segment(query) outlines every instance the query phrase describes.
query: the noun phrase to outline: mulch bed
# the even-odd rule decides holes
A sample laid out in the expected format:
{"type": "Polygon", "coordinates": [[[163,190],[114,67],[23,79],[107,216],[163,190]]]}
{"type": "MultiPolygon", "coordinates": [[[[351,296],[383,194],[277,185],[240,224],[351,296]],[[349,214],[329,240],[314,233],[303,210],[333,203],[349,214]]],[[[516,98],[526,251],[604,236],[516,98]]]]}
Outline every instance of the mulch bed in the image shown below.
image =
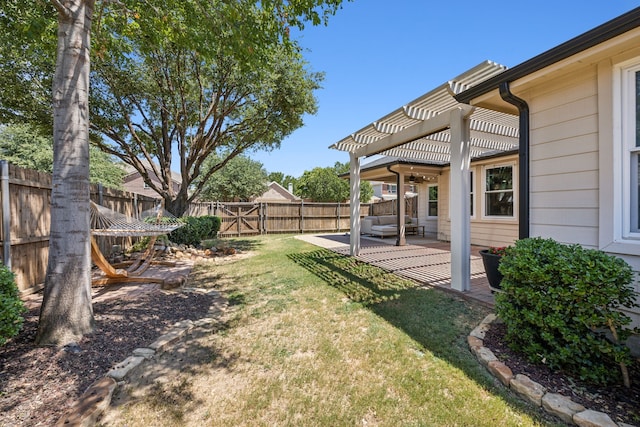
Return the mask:
{"type": "Polygon", "coordinates": [[[25,322],[20,334],[0,348],[0,426],[52,426],[88,387],[97,379],[103,376],[116,364],[128,357],[135,348],[147,346],[168,330],[175,323],[182,320],[195,320],[205,317],[214,299],[212,295],[193,293],[167,293],[156,290],[131,298],[111,299],[93,303],[97,326],[95,332],[84,337],[77,346],[64,349],[34,346],[40,308],[31,309],[25,316],[25,322]]]}
{"type": "Polygon", "coordinates": [[[521,355],[510,349],[505,342],[506,325],[494,322],[485,336],[484,346],[490,349],[495,354],[497,358],[511,368],[514,374],[524,374],[545,387],[548,392],[558,393],[571,398],[574,401],[589,409],[607,413],[615,422],[623,422],[634,425],[640,425],[640,363],[636,363],[629,368],[631,380],[631,388],[629,389],[621,385],[601,386],[586,383],[562,372],[553,371],[544,365],[539,365],[529,362],[521,355]]]}

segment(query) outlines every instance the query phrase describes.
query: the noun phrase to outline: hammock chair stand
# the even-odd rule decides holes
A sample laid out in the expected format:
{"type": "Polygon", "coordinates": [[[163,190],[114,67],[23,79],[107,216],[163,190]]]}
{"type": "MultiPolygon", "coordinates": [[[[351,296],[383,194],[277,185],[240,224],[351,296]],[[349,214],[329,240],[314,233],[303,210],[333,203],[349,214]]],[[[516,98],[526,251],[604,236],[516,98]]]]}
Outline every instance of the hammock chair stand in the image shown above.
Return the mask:
{"type": "Polygon", "coordinates": [[[159,207],[156,213],[155,222],[151,223],[136,220],[91,202],[91,225],[92,229],[91,244],[91,257],[94,264],[103,272],[104,276],[92,280],[92,284],[97,286],[120,283],[159,283],[162,287],[165,283],[165,279],[143,275],[151,265],[175,266],[175,262],[154,261],[155,250],[154,245],[159,235],[167,234],[183,225],[174,218],[166,217],[163,221],[163,210],[159,207]],[[147,247],[143,255],[135,260],[112,265],[105,257],[101,251],[95,239],[96,235],[115,237],[150,237],[147,247]]]}

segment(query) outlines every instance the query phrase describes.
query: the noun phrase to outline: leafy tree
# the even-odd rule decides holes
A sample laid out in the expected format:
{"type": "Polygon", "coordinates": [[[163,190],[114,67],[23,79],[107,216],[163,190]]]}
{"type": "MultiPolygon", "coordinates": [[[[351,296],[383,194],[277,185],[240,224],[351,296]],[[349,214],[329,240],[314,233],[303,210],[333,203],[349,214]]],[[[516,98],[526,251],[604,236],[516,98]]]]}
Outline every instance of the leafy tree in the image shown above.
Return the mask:
{"type": "MultiPolygon", "coordinates": [[[[315,168],[310,171],[305,171],[302,176],[298,179],[298,187],[295,195],[318,202],[342,202],[348,200],[350,196],[350,192],[349,181],[342,178],[338,175],[349,171],[349,163],[344,164],[337,162],[333,167],[315,168]]],[[[361,193],[360,198],[360,202],[368,203],[373,194],[373,190],[369,182],[362,181],[360,188],[361,193]]]]}
{"type": "Polygon", "coordinates": [[[340,178],[333,168],[329,167],[322,168],[317,167],[309,171],[305,171],[302,176],[298,179],[298,189],[295,191],[297,196],[317,202],[342,202],[348,199],[349,195],[349,186],[348,182],[340,178]]]}
{"type": "MultiPolygon", "coordinates": [[[[0,158],[7,160],[11,163],[24,168],[28,168],[49,173],[53,172],[53,143],[51,137],[42,135],[39,129],[22,124],[0,127],[0,158]]],[[[92,144],[89,153],[90,157],[89,172],[90,183],[100,183],[107,187],[118,189],[122,189],[122,183],[125,173],[119,162],[92,144]]]]}
{"type": "MultiPolygon", "coordinates": [[[[311,171],[305,171],[302,177],[298,179],[299,188],[296,194],[302,197],[311,199],[320,202],[341,202],[349,199],[350,195],[350,189],[348,180],[340,178],[340,175],[348,174],[350,170],[349,162],[344,163],[336,162],[333,167],[321,168],[316,168],[311,171]]],[[[373,189],[370,183],[366,181],[361,181],[360,188],[360,201],[367,204],[373,195],[373,189]]]]}
{"type": "Polygon", "coordinates": [[[54,139],[53,183],[49,258],[37,340],[39,344],[60,345],[75,341],[94,328],[90,289],[89,174],[89,101],[90,39],[94,17],[97,30],[94,34],[93,57],[106,66],[94,86],[95,106],[94,110],[113,120],[109,126],[102,127],[96,123],[94,130],[108,136],[116,145],[108,153],[115,154],[119,146],[137,170],[147,175],[137,158],[158,159],[162,169],[157,175],[170,180],[168,160],[174,144],[178,145],[184,188],[176,199],[169,189],[165,197],[174,212],[183,210],[187,185],[200,174],[203,158],[186,156],[216,141],[237,155],[249,146],[247,135],[253,134],[258,142],[274,148],[281,138],[301,124],[300,116],[316,108],[309,93],[317,84],[291,56],[298,48],[288,37],[290,25],[303,28],[305,20],[318,25],[339,8],[342,0],[265,0],[257,3],[247,0],[228,2],[212,0],[69,0],[29,1],[7,0],[0,15],[3,26],[3,42],[0,46],[0,80],[13,84],[0,93],[0,115],[28,122],[53,115],[53,122],[39,121],[43,126],[52,124],[54,139]],[[184,78],[191,84],[184,86],[176,77],[185,73],[185,65],[197,76],[214,80],[226,76],[245,85],[197,86],[204,81],[184,78]],[[271,103],[247,90],[255,76],[264,93],[271,94],[271,103]],[[297,65],[291,72],[304,80],[303,87],[287,85],[290,77],[288,65],[297,65]],[[294,104],[289,111],[266,114],[275,103],[294,104]],[[260,118],[253,129],[242,122],[243,114],[260,118]],[[201,122],[180,121],[182,115],[196,111],[201,122]],[[157,88],[149,97],[139,98],[140,86],[157,88]],[[130,148],[118,144],[119,138],[134,142],[130,148]],[[126,98],[122,92],[128,85],[135,96],[126,98]],[[263,69],[278,53],[283,58],[263,69]],[[270,119],[280,120],[281,126],[270,127],[270,119]],[[141,114],[140,121],[133,120],[131,114],[141,114]],[[56,43],[55,57],[49,48],[56,43]],[[303,99],[297,98],[301,93],[309,95],[303,99]],[[51,78],[52,85],[41,84],[51,78]]]}
{"type": "MultiPolygon", "coordinates": [[[[242,155],[232,159],[222,168],[213,174],[211,176],[204,185],[201,194],[201,199],[208,201],[233,201],[237,199],[245,201],[261,194],[267,190],[267,174],[261,163],[242,155]]],[[[222,160],[216,156],[211,156],[206,162],[218,163],[222,160]]]]}

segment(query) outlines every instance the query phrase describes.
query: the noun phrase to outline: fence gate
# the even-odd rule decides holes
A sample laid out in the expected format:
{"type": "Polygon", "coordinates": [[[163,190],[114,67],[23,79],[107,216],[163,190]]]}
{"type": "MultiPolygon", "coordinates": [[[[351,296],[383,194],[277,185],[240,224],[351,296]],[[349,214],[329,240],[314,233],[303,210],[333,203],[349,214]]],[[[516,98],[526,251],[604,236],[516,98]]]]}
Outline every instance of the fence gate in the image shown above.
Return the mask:
{"type": "Polygon", "coordinates": [[[214,215],[219,216],[221,220],[219,235],[250,235],[261,234],[262,230],[261,223],[261,204],[249,203],[236,203],[228,205],[217,203],[215,207],[214,215]]]}

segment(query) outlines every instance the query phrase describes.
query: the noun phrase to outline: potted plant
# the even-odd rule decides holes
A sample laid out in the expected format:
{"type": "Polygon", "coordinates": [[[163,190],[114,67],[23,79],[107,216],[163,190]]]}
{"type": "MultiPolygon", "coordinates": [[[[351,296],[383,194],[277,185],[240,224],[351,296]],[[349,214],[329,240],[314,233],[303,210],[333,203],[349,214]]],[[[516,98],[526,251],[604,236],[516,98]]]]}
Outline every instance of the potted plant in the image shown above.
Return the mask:
{"type": "Polygon", "coordinates": [[[490,287],[494,291],[500,291],[501,289],[500,284],[502,280],[503,276],[498,269],[500,261],[506,250],[506,247],[490,247],[487,249],[479,251],[482,258],[485,271],[490,287]]]}

